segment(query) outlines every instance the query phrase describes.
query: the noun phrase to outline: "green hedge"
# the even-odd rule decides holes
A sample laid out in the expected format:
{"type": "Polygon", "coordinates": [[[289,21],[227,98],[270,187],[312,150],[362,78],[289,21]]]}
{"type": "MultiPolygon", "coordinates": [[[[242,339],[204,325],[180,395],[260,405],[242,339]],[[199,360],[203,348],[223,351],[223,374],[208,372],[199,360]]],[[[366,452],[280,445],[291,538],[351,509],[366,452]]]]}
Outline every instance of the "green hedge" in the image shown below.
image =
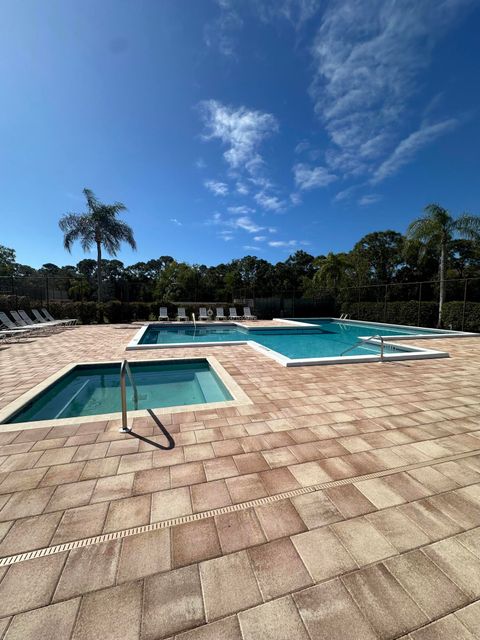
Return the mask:
{"type": "MultiPolygon", "coordinates": [[[[413,300],[404,302],[398,301],[387,302],[386,309],[384,303],[369,302],[353,303],[343,303],[341,307],[341,313],[348,313],[351,319],[366,320],[414,326],[436,327],[438,316],[438,304],[434,302],[420,302],[420,318],[418,314],[419,308],[418,301],[413,300]]],[[[444,302],[443,311],[443,328],[451,328],[455,330],[462,330],[463,302],[459,301],[444,302]]],[[[465,306],[464,331],[480,332],[480,303],[467,302],[465,306]]]]}

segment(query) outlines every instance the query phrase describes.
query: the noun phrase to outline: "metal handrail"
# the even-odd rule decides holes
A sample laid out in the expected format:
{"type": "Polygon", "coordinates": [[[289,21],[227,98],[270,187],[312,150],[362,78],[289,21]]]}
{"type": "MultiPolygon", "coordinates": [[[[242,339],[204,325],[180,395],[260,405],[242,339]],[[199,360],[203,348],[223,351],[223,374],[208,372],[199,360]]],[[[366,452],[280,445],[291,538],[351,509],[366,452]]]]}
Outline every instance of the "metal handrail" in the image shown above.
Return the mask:
{"type": "Polygon", "coordinates": [[[122,417],[122,426],[119,432],[127,433],[131,431],[127,424],[127,412],[126,389],[126,375],[128,375],[133,391],[134,408],[138,410],[138,392],[128,361],[124,359],[120,368],[120,387],[121,395],[122,417]]]}
{"type": "Polygon", "coordinates": [[[381,344],[380,356],[380,360],[383,361],[384,357],[384,339],[381,335],[377,334],[379,335],[374,335],[364,339],[358,342],[341,353],[341,357],[342,356],[352,350],[374,339],[376,339],[380,340],[381,344]]]}

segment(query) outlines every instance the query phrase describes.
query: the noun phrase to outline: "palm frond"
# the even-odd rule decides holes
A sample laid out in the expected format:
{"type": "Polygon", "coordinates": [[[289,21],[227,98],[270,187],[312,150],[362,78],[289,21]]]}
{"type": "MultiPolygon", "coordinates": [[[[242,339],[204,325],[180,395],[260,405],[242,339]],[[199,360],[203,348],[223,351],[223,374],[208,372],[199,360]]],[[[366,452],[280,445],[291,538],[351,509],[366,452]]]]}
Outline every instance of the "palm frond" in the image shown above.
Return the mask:
{"type": "Polygon", "coordinates": [[[474,215],[463,213],[455,222],[455,228],[458,233],[467,238],[473,240],[480,240],[480,217],[474,215]]]}

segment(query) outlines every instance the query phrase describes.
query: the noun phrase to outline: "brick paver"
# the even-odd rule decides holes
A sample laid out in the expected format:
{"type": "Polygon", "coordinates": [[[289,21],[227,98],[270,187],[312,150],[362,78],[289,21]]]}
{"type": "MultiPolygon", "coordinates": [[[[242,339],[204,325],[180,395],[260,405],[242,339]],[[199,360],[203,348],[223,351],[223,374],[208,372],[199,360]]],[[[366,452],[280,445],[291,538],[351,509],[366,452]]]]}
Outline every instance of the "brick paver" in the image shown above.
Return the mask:
{"type": "Polygon", "coordinates": [[[136,327],[79,327],[0,350],[0,408],[71,362],[156,359],[214,355],[252,400],[252,405],[161,415],[176,441],[175,450],[159,450],[155,445],[166,441],[148,417],[134,420],[134,430],[146,440],[118,433],[118,420],[81,419],[73,426],[0,432],[0,557],[171,520],[168,526],[19,562],[0,569],[0,638],[60,637],[66,640],[106,638],[205,640],[275,638],[335,639],[438,638],[480,639],[480,342],[475,338],[434,340],[434,347],[452,354],[444,360],[286,368],[244,345],[124,352],[136,327]],[[299,488],[332,481],[346,482],[301,495],[299,488]],[[383,476],[366,479],[359,476],[379,472],[383,476]]]}

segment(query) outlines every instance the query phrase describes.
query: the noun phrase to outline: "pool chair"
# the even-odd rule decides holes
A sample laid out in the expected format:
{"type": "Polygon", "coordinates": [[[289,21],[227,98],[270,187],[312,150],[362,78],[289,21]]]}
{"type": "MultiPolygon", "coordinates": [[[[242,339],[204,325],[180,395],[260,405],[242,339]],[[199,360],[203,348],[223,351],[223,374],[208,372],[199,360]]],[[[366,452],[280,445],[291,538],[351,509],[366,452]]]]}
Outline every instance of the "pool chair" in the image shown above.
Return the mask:
{"type": "Polygon", "coordinates": [[[36,322],[32,320],[24,310],[18,310],[19,316],[25,321],[26,325],[31,326],[38,326],[43,328],[60,329],[64,326],[61,322],[54,321],[52,322],[48,321],[40,322],[36,322]]]}
{"type": "MultiPolygon", "coordinates": [[[[64,322],[59,320],[57,322],[57,320],[52,322],[48,320],[44,317],[41,314],[37,309],[32,309],[31,312],[37,322],[37,323],[41,323],[45,326],[49,325],[54,326],[54,325],[59,326],[66,326],[64,322]]],[[[19,313],[22,314],[22,312],[20,309],[19,313]]]]}
{"type": "Polygon", "coordinates": [[[168,321],[169,319],[168,313],[166,307],[160,307],[159,312],[158,320],[161,321],[168,321]]]}
{"type": "Polygon", "coordinates": [[[78,324],[78,319],[74,318],[64,319],[60,319],[56,320],[50,313],[46,308],[42,308],[41,311],[45,317],[47,321],[52,322],[57,322],[61,323],[65,325],[74,325],[78,324]]]}
{"type": "Polygon", "coordinates": [[[216,310],[216,320],[223,321],[223,320],[227,320],[227,316],[225,314],[224,316],[224,311],[223,307],[217,307],[216,310]]]}
{"type": "Polygon", "coordinates": [[[237,314],[236,308],[232,307],[230,307],[229,310],[229,319],[232,320],[241,320],[242,318],[243,317],[237,314]]]}
{"type": "Polygon", "coordinates": [[[46,324],[37,323],[33,323],[31,320],[28,322],[21,316],[19,312],[14,310],[10,310],[10,313],[17,327],[26,328],[44,333],[50,331],[53,327],[46,324]]]}
{"type": "Polygon", "coordinates": [[[251,314],[250,307],[244,307],[243,312],[244,313],[243,318],[245,320],[257,320],[257,318],[255,315],[251,314]]]}
{"type": "Polygon", "coordinates": [[[11,331],[16,331],[20,332],[20,331],[32,333],[38,332],[39,330],[36,325],[27,327],[25,321],[23,324],[12,321],[5,312],[0,312],[0,324],[8,330],[11,331]]]}
{"type": "Polygon", "coordinates": [[[176,320],[179,321],[188,321],[188,318],[185,312],[185,308],[178,308],[177,313],[176,320]]]}
{"type": "Polygon", "coordinates": [[[199,312],[198,319],[200,321],[207,321],[210,319],[207,313],[207,312],[206,308],[202,307],[203,308],[199,308],[199,312]]]}

